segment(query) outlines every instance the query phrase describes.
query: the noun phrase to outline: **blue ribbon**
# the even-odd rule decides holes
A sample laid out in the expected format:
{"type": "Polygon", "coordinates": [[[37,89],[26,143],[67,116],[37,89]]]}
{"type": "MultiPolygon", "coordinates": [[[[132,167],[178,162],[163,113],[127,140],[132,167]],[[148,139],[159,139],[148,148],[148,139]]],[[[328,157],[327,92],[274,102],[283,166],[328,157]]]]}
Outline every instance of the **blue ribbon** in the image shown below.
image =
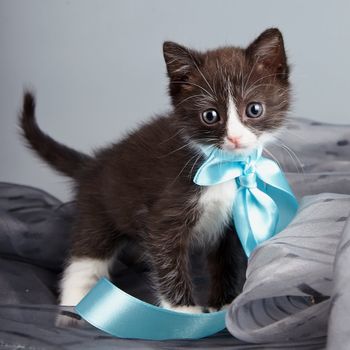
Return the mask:
{"type": "Polygon", "coordinates": [[[298,208],[298,203],[286,179],[277,164],[272,160],[262,157],[262,148],[254,149],[249,155],[238,155],[233,153],[210,147],[203,150],[208,157],[197,172],[193,181],[200,186],[210,186],[234,180],[237,186],[237,191],[232,208],[232,215],[236,230],[246,255],[249,256],[256,246],[271,237],[285,228],[295,216],[298,208]]]}
{"type": "MultiPolygon", "coordinates": [[[[261,156],[262,149],[254,150],[251,154],[244,156],[239,156],[214,148],[206,148],[205,152],[207,159],[197,172],[194,178],[195,183],[202,186],[210,186],[229,181],[235,181],[237,185],[237,190],[232,209],[233,218],[237,233],[248,257],[258,244],[269,238],[287,226],[296,213],[298,206],[297,202],[286,180],[276,163],[261,156]]],[[[207,314],[188,314],[164,309],[144,302],[122,291],[103,277],[75,308],[79,315],[94,326],[116,337],[156,340],[177,339],[196,339],[212,335],[225,328],[225,311],[216,312],[207,314]]]]}
{"type": "Polygon", "coordinates": [[[142,301],[126,293],[115,286],[105,278],[102,278],[75,308],[78,314],[94,326],[116,337],[125,338],[156,340],[179,339],[196,339],[212,335],[225,328],[225,311],[203,314],[188,314],[160,308],[142,301]]]}

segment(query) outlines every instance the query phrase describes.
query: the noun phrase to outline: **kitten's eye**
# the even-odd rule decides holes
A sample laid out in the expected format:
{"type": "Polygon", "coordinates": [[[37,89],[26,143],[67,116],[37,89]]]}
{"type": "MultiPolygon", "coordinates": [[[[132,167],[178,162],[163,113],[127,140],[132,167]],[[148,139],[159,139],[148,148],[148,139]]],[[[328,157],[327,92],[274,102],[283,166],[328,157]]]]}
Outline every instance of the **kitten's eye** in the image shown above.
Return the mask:
{"type": "Polygon", "coordinates": [[[209,109],[202,113],[201,117],[204,123],[210,125],[217,123],[220,119],[218,112],[214,109],[209,109]]]}
{"type": "Polygon", "coordinates": [[[246,113],[247,117],[252,118],[256,118],[260,117],[263,113],[263,107],[261,103],[257,102],[251,102],[253,103],[249,103],[246,108],[246,113]]]}

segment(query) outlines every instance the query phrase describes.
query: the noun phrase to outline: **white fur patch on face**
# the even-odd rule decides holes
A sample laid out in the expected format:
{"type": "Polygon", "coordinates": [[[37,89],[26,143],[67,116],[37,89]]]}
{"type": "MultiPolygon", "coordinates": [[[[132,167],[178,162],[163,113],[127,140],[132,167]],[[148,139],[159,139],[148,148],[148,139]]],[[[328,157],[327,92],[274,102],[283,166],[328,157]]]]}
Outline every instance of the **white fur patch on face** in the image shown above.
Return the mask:
{"type": "Polygon", "coordinates": [[[256,135],[245,126],[244,126],[240,120],[234,100],[231,94],[229,94],[227,105],[227,114],[228,118],[227,121],[227,131],[226,136],[224,140],[223,148],[230,151],[235,150],[241,151],[246,149],[250,149],[256,147],[258,140],[256,135]],[[236,144],[229,140],[231,139],[237,140],[236,144]]]}
{"type": "Polygon", "coordinates": [[[193,314],[203,313],[202,308],[201,306],[176,306],[172,305],[168,302],[164,300],[161,300],[160,305],[162,308],[178,312],[193,314]]]}
{"type": "Polygon", "coordinates": [[[217,185],[210,186],[204,189],[199,200],[199,206],[202,211],[200,218],[194,228],[194,233],[193,237],[195,243],[201,246],[211,246],[215,245],[220,237],[224,234],[226,225],[229,224],[232,219],[232,206],[236,192],[237,187],[235,181],[228,181],[217,185]]]}
{"type": "Polygon", "coordinates": [[[108,268],[111,260],[104,260],[89,258],[73,258],[65,270],[60,285],[61,294],[60,297],[60,305],[76,306],[95,284],[102,277],[109,275],[108,268]]]}

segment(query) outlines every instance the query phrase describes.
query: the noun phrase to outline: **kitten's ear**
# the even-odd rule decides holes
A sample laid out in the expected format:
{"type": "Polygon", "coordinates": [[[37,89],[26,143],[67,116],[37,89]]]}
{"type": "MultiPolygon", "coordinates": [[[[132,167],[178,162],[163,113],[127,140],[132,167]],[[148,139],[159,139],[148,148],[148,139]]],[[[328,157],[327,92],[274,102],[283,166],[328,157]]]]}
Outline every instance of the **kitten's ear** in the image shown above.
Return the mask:
{"type": "Polygon", "coordinates": [[[195,67],[200,65],[200,56],[198,52],[189,49],[185,47],[174,42],[166,41],[163,45],[163,50],[164,58],[166,63],[168,75],[171,80],[187,80],[191,72],[195,67]]]}
{"type": "Polygon", "coordinates": [[[288,80],[289,68],[287,62],[287,58],[285,52],[283,38],[281,32],[276,28],[271,28],[266,30],[255,40],[250,44],[246,50],[247,55],[252,59],[257,62],[258,69],[267,70],[271,72],[276,75],[279,79],[284,80],[288,80]]]}

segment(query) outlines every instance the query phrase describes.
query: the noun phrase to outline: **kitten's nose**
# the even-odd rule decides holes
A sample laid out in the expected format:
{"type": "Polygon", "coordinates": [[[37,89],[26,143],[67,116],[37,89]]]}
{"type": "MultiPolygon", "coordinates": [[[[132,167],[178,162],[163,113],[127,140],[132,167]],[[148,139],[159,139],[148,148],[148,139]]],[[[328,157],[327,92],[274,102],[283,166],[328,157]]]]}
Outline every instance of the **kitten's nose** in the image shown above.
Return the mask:
{"type": "Polygon", "coordinates": [[[229,136],[228,134],[227,139],[237,147],[239,147],[241,141],[241,137],[239,136],[229,136]]]}

